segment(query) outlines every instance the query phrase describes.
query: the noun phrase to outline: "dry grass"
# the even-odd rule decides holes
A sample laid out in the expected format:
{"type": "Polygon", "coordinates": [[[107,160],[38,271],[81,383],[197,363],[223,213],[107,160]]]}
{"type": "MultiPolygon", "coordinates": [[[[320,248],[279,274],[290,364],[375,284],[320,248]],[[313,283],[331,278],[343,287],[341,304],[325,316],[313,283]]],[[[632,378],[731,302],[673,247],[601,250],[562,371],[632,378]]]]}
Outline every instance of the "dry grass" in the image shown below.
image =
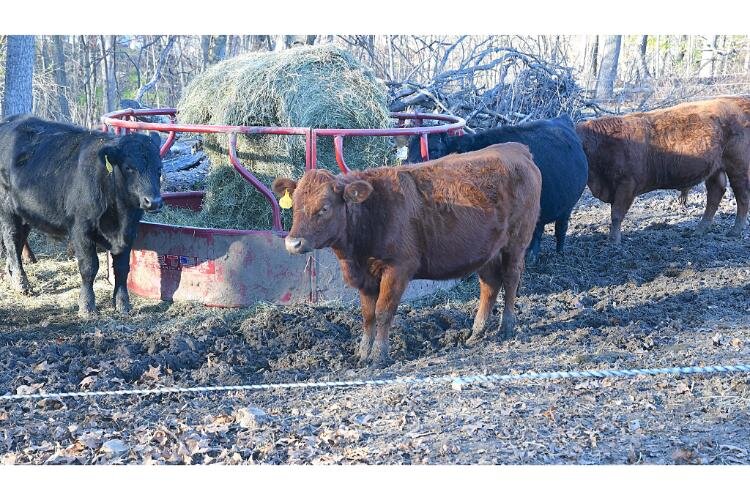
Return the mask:
{"type": "MultiPolygon", "coordinates": [[[[243,55],[220,63],[198,76],[188,85],[178,106],[181,122],[186,123],[327,128],[381,128],[389,125],[386,88],[369,69],[354,60],[350,54],[332,46],[297,47],[280,53],[256,53],[243,55]]],[[[234,171],[229,163],[226,136],[213,134],[205,136],[205,147],[212,166],[207,179],[207,195],[203,211],[191,224],[251,229],[271,227],[271,213],[267,201],[234,171]]],[[[238,157],[263,182],[269,185],[276,176],[300,177],[304,170],[304,138],[294,136],[238,137],[238,157]]],[[[351,168],[361,169],[390,163],[393,157],[393,144],[390,138],[358,138],[345,140],[346,159],[351,168]]],[[[318,167],[337,170],[331,139],[321,138],[318,143],[318,167]]]]}

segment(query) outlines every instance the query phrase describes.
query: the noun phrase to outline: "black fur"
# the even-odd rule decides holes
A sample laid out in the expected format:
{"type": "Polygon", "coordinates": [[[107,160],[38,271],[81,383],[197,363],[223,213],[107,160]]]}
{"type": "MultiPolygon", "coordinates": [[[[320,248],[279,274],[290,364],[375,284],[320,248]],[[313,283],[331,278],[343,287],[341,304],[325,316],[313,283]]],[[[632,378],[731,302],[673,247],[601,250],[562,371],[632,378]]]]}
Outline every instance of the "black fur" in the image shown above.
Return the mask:
{"type": "Polygon", "coordinates": [[[130,306],[127,291],[130,250],[144,209],[155,210],[161,208],[160,179],[162,164],[158,148],[158,137],[135,134],[116,136],[67,124],[47,121],[29,115],[9,117],[0,126],[0,240],[6,251],[6,268],[15,288],[28,294],[29,286],[20,258],[23,245],[31,227],[60,238],[68,235],[75,252],[83,282],[79,303],[80,315],[87,316],[95,311],[93,281],[98,270],[97,244],[113,254],[115,278],[114,302],[119,311],[127,312],[130,306]]]}
{"type": "MultiPolygon", "coordinates": [[[[429,135],[428,150],[430,159],[435,159],[451,153],[461,153],[478,150],[493,144],[509,142],[517,142],[527,145],[530,149],[535,163],[540,170],[542,177],[542,188],[540,204],[540,217],[528,250],[529,257],[533,260],[537,257],[545,224],[554,222],[558,253],[563,251],[568,222],[572,209],[580,197],[587,183],[588,165],[580,140],[575,131],[574,125],[567,114],[551,120],[539,120],[516,126],[501,127],[462,136],[450,136],[446,133],[429,135]]],[[[418,135],[410,139],[407,161],[411,163],[421,162],[420,144],[418,135]]]]}

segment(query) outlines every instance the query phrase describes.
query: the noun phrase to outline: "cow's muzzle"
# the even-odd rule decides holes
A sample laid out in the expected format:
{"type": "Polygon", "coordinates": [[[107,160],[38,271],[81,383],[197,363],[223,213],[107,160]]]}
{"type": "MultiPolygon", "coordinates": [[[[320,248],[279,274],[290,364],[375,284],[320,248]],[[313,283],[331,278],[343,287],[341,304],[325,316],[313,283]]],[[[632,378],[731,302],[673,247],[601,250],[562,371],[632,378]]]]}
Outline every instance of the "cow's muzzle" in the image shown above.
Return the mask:
{"type": "Polygon", "coordinates": [[[156,197],[152,198],[147,196],[145,196],[141,199],[140,208],[148,212],[157,212],[161,209],[163,205],[163,201],[160,195],[156,197]]]}
{"type": "Polygon", "coordinates": [[[307,242],[304,238],[295,238],[286,236],[285,241],[285,246],[287,251],[291,254],[301,254],[309,252],[311,250],[307,242]]]}

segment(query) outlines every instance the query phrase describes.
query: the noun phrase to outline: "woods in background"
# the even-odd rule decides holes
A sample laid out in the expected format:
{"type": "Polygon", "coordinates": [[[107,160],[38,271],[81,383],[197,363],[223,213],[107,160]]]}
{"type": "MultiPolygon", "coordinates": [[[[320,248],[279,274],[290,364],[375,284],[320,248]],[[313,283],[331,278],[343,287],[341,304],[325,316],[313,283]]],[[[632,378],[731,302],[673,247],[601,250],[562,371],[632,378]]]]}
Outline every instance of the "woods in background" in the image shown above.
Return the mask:
{"type": "Polygon", "coordinates": [[[514,123],[561,112],[588,114],[648,109],[694,98],[750,91],[750,38],[746,36],[714,35],[652,36],[648,35],[530,36],[294,35],[114,36],[3,36],[0,40],[0,65],[4,115],[31,110],[42,117],[95,126],[103,113],[119,108],[122,99],[134,99],[150,107],[174,106],[188,82],[206,68],[222,60],[245,52],[285,50],[296,45],[331,43],[350,51],[388,85],[395,108],[444,112],[465,116],[471,126],[480,128],[505,123],[514,123]],[[33,73],[32,95],[27,90],[33,73]]]}

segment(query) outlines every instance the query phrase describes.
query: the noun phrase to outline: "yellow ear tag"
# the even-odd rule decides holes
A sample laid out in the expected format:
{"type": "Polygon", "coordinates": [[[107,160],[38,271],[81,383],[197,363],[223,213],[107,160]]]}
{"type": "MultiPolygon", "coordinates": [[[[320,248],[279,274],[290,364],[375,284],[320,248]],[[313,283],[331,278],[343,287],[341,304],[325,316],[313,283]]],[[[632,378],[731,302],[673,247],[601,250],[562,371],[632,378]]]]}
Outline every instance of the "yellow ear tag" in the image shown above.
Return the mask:
{"type": "Polygon", "coordinates": [[[112,174],[113,170],[113,166],[112,165],[108,159],[108,158],[105,154],[105,165],[106,169],[109,174],[112,174]]]}
{"type": "Polygon", "coordinates": [[[287,209],[285,210],[291,209],[293,204],[291,196],[289,194],[289,190],[287,189],[286,188],[285,193],[279,201],[279,206],[283,209],[287,209]]]}

